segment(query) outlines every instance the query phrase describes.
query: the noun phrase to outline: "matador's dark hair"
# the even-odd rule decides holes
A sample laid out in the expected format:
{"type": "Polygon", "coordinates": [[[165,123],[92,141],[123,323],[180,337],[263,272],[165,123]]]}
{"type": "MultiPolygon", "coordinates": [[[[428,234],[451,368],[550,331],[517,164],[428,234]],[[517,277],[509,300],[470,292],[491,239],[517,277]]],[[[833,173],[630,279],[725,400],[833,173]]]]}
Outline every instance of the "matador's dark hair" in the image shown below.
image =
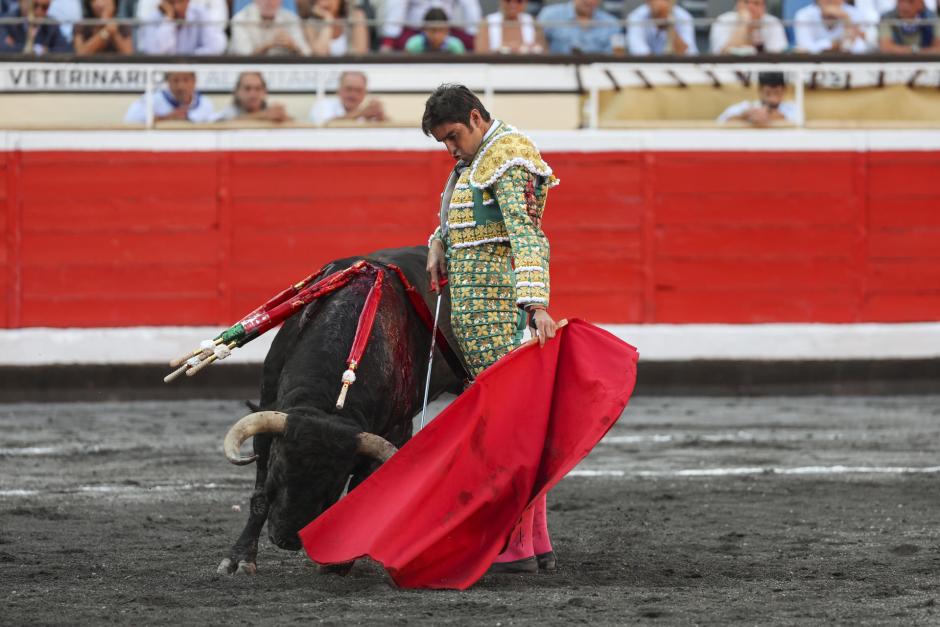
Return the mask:
{"type": "Polygon", "coordinates": [[[422,131],[429,136],[433,128],[446,123],[461,123],[469,127],[471,110],[477,109],[484,121],[490,122],[491,116],[477,96],[464,85],[456,84],[443,84],[435,90],[427,100],[424,114],[422,120],[422,131]]]}

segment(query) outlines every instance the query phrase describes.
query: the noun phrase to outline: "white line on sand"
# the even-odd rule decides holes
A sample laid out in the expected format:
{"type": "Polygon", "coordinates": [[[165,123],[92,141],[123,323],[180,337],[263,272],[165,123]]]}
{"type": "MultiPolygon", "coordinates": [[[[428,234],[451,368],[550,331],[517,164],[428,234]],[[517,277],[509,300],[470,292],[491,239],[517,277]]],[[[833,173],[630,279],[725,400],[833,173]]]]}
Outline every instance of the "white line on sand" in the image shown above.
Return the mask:
{"type": "MultiPolygon", "coordinates": [[[[650,434],[618,435],[607,435],[600,441],[599,445],[689,443],[694,442],[722,443],[785,442],[813,440],[813,441],[846,439],[847,435],[839,431],[824,433],[814,430],[799,431],[783,433],[771,430],[766,432],[741,431],[724,433],[689,433],[667,434],[658,433],[650,434]]],[[[853,437],[864,439],[866,434],[853,434],[853,437]]]]}
{"type": "Polygon", "coordinates": [[[124,494],[139,494],[163,492],[178,492],[202,490],[213,490],[236,489],[241,490],[245,487],[239,483],[225,484],[211,482],[207,483],[187,483],[145,486],[133,485],[105,484],[70,486],[44,490],[34,489],[0,489],[0,498],[9,497],[21,497],[43,495],[79,494],[89,496],[124,494]]]}
{"type": "MultiPolygon", "coordinates": [[[[780,467],[747,467],[682,469],[658,471],[629,471],[618,469],[576,469],[568,473],[567,477],[594,478],[603,477],[664,478],[730,477],[764,475],[817,475],[882,474],[898,475],[909,474],[940,474],[940,466],[922,467],[880,466],[810,466],[786,468],[780,467]]],[[[209,482],[146,486],[97,484],[49,490],[21,489],[0,489],[0,498],[43,495],[80,494],[88,496],[201,490],[242,489],[239,485],[225,485],[209,482]]]]}
{"type": "Polygon", "coordinates": [[[940,474],[940,466],[924,467],[878,466],[851,466],[835,465],[833,466],[809,466],[785,468],[781,467],[745,467],[682,469],[655,471],[628,471],[616,469],[605,470],[577,469],[570,472],[567,477],[618,477],[665,478],[726,477],[764,475],[834,475],[859,474],[940,474]]]}

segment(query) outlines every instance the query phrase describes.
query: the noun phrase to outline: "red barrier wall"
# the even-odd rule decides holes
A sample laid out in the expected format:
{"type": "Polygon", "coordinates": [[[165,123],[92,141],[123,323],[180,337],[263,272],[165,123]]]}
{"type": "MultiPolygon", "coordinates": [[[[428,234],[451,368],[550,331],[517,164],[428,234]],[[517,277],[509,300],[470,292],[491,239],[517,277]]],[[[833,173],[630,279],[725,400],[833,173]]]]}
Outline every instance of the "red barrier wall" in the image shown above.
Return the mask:
{"type": "MultiPolygon", "coordinates": [[[[940,152],[661,152],[567,153],[546,154],[562,181],[549,200],[545,225],[552,244],[553,313],[604,322],[840,322],[940,320],[940,152]]],[[[52,326],[225,325],[327,260],[386,247],[423,243],[435,224],[438,196],[450,165],[447,155],[435,152],[26,152],[0,153],[0,327],[52,326]]]]}

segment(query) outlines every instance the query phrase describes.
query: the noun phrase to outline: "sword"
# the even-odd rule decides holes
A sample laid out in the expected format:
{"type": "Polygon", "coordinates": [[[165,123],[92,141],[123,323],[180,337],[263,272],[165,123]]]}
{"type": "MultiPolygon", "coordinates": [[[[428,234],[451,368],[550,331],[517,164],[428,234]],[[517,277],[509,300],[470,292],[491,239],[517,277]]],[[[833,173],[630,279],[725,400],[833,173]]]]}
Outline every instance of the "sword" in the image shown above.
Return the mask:
{"type": "Polygon", "coordinates": [[[434,324],[431,331],[432,338],[429,357],[421,418],[419,430],[425,426],[426,420],[426,413],[428,404],[429,392],[434,353],[436,345],[436,335],[441,304],[442,288],[439,284],[439,288],[435,311],[434,324]]]}

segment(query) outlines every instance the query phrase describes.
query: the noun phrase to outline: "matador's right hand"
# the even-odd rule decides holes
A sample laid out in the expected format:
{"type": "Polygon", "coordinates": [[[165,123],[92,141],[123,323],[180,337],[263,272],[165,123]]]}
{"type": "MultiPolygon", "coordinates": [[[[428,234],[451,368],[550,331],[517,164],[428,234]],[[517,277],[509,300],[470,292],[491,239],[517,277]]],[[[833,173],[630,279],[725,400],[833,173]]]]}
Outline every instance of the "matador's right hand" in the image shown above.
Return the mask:
{"type": "Polygon", "coordinates": [[[426,269],[430,276],[431,290],[439,294],[442,283],[446,281],[446,270],[445,255],[443,243],[440,240],[436,239],[430,243],[426,269]]]}

